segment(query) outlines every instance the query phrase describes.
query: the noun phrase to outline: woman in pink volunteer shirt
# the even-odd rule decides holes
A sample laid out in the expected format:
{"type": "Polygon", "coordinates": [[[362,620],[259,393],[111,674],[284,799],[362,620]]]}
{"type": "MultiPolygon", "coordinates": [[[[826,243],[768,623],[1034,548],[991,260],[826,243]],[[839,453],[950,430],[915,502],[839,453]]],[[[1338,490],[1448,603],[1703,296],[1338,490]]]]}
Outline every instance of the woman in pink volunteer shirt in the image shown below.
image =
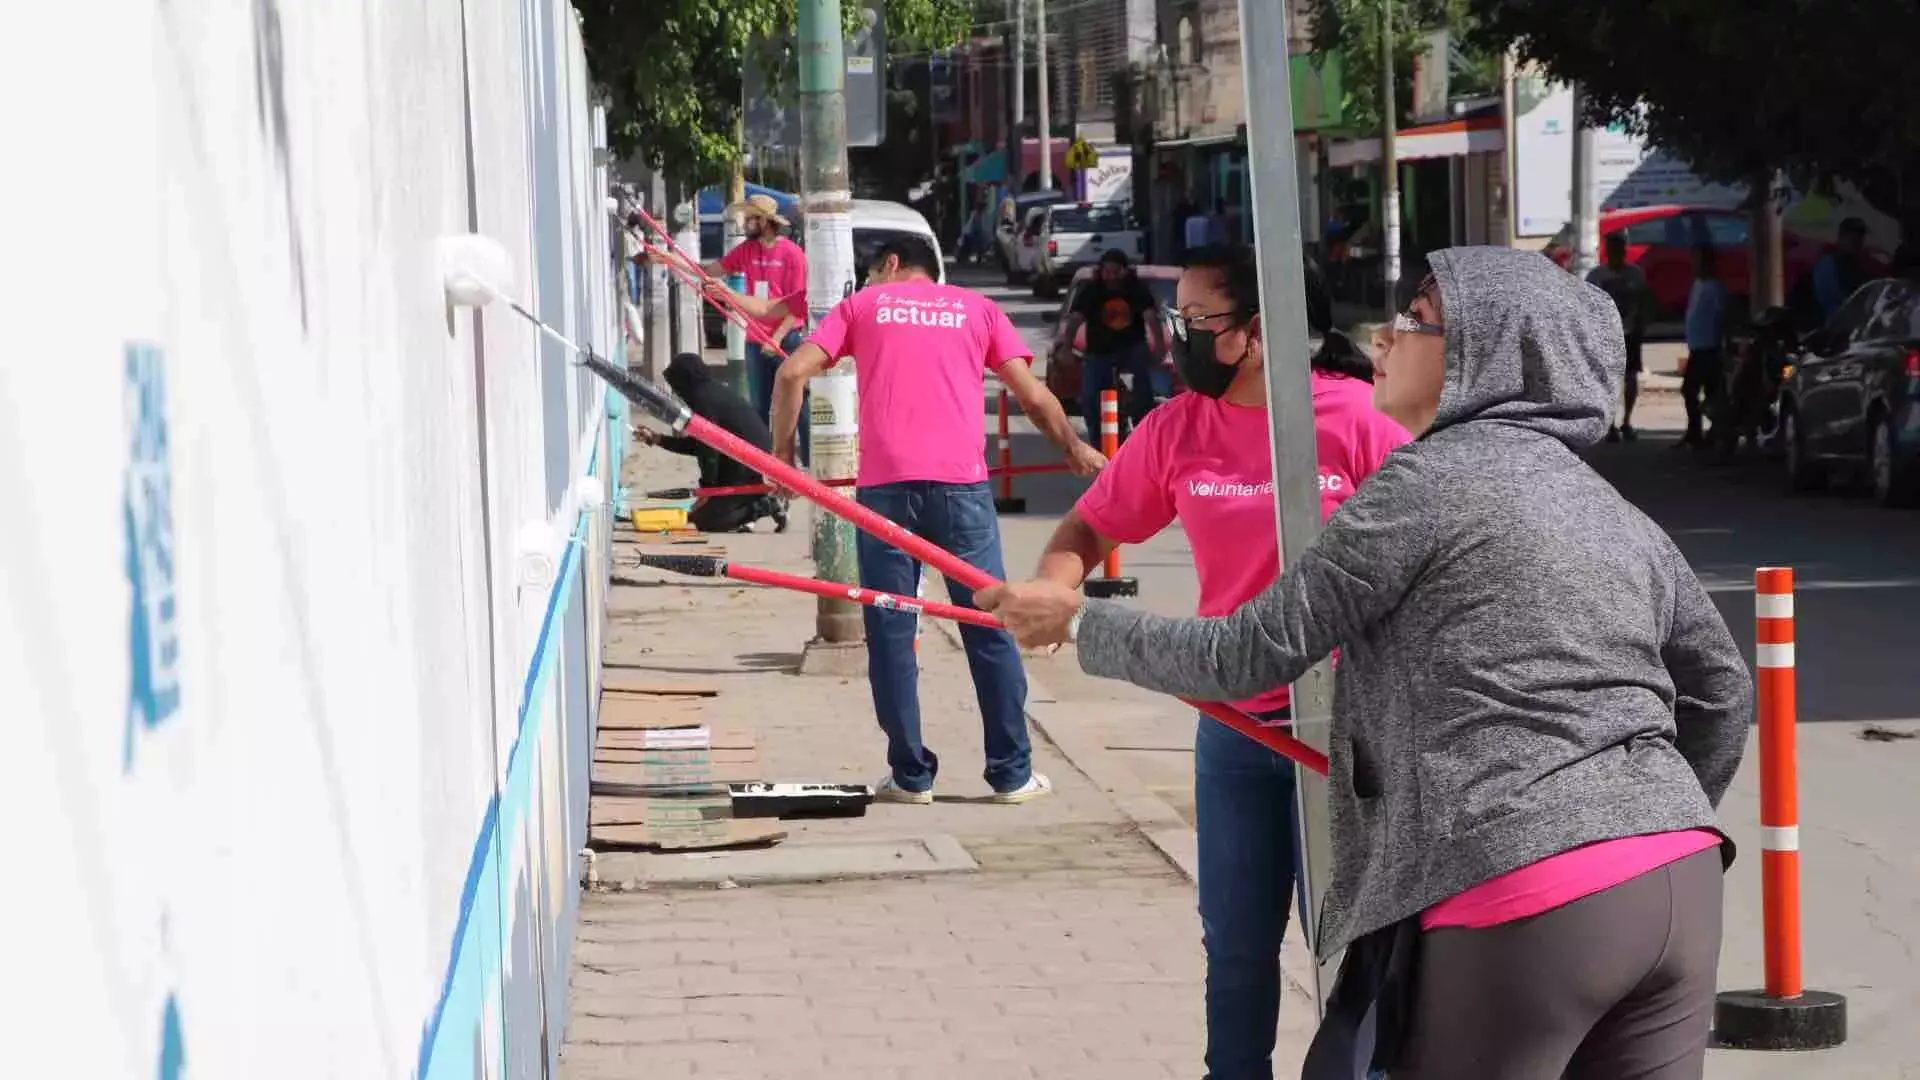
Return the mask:
{"type": "MultiPolygon", "coordinates": [[[[1278,571],[1257,267],[1251,247],[1200,248],[1189,255],[1177,292],[1179,311],[1173,349],[1189,390],[1151,413],[1056,531],[1041,560],[1039,575],[1075,587],[1117,544],[1144,542],[1178,520],[1188,535],[1199,580],[1201,616],[1226,614],[1271,585],[1278,571]]],[[[1207,1070],[1212,1080],[1270,1079],[1281,988],[1278,960],[1296,877],[1295,773],[1290,761],[1214,720],[1200,718],[1195,741],[1195,789],[1199,858],[1198,889],[1206,962],[1207,1070]]],[[[1330,304],[1317,276],[1308,273],[1310,323],[1325,340],[1312,365],[1323,517],[1330,514],[1410,435],[1372,407],[1371,364],[1330,326],[1330,304]]],[[[1281,685],[1238,705],[1246,712],[1274,724],[1287,721],[1290,692],[1281,685]]]]}

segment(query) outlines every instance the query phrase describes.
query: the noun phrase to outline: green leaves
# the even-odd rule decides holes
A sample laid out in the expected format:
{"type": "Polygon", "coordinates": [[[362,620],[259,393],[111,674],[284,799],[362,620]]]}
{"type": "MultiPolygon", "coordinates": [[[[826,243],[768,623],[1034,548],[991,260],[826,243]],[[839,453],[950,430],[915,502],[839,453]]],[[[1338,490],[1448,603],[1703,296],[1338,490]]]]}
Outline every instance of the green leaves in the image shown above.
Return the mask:
{"type": "MultiPolygon", "coordinates": [[[[696,185],[716,182],[729,174],[738,152],[735,131],[742,95],[742,61],[749,51],[791,35],[797,24],[797,0],[573,0],[581,19],[588,66],[609,101],[609,137],[616,154],[642,156],[649,164],[696,185]]],[[[962,41],[973,20],[973,0],[886,0],[886,21],[890,52],[907,52],[950,47],[962,41]]],[[[857,25],[859,6],[854,0],[841,0],[841,17],[850,33],[857,25]]]]}

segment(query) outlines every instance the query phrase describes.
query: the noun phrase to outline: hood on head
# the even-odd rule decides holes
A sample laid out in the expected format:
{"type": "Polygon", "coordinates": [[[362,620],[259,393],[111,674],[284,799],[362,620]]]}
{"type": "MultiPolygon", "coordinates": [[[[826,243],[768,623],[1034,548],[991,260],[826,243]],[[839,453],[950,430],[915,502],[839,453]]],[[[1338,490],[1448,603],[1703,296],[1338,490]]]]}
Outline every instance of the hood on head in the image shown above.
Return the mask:
{"type": "Polygon", "coordinates": [[[686,399],[691,389],[710,380],[711,375],[704,361],[700,356],[690,353],[680,353],[671,359],[665,372],[665,380],[676,395],[686,399]]]}
{"type": "Polygon", "coordinates": [[[1539,253],[1494,247],[1457,247],[1431,252],[1428,261],[1440,290],[1446,335],[1446,378],[1432,431],[1466,422],[1492,420],[1540,431],[1578,450],[1598,443],[1604,436],[1621,390],[1626,360],[1623,330],[1616,306],[1602,290],[1575,277],[1539,253]]]}

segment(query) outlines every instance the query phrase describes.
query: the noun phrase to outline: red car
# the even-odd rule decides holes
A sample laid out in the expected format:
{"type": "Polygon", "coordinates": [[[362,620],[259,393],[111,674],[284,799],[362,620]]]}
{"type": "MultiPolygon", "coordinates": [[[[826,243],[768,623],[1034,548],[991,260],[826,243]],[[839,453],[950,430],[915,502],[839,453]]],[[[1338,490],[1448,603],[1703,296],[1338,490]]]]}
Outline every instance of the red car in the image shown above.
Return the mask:
{"type": "MultiPolygon", "coordinates": [[[[1600,217],[1601,252],[1609,235],[1625,232],[1628,261],[1641,269],[1655,298],[1661,320],[1684,315],[1693,277],[1693,249],[1703,244],[1715,247],[1721,276],[1733,296],[1749,297],[1751,253],[1749,219],[1744,211],[1671,205],[1605,211],[1600,217]]],[[[1802,275],[1812,268],[1828,247],[1788,232],[1783,239],[1786,266],[1785,283],[1789,294],[1802,275]]],[[[1571,264],[1573,237],[1571,223],[1550,240],[1544,252],[1565,268],[1571,264]]]]}
{"type": "MultiPolygon", "coordinates": [[[[1068,347],[1054,347],[1048,356],[1044,379],[1048,388],[1071,414],[1078,414],[1082,384],[1082,356],[1086,341],[1084,324],[1068,347]]],[[[1133,268],[1140,280],[1146,284],[1161,308],[1163,343],[1171,340],[1168,317],[1175,309],[1176,286],[1183,269],[1174,266],[1138,265],[1133,268]]],[[[1046,314],[1045,321],[1054,327],[1065,320],[1097,268],[1082,267],[1077,270],[1058,310],[1046,314]]],[[[1155,380],[1156,397],[1164,399],[1185,389],[1174,370],[1169,351],[1163,348],[1159,357],[1160,365],[1155,380]]]]}

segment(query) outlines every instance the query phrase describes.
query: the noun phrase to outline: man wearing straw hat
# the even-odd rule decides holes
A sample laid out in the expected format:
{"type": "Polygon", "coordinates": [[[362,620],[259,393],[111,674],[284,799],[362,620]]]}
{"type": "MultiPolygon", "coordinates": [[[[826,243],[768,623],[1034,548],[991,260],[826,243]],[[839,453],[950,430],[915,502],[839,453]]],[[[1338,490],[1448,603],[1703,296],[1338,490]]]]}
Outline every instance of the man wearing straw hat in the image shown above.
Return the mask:
{"type": "MultiPolygon", "coordinates": [[[[746,293],[737,292],[716,281],[709,289],[728,293],[738,307],[757,321],[771,339],[779,342],[782,350],[789,353],[800,344],[807,321],[807,258],[802,248],[785,235],[791,223],[779,213],[779,204],[769,195],[757,194],[727,208],[726,214],[740,214],[745,239],[720,259],[701,267],[713,278],[736,273],[745,277],[746,293]]],[[[750,338],[745,346],[750,400],[763,421],[770,419],[773,388],[780,357],[750,338]]],[[[802,406],[799,439],[803,460],[808,446],[808,406],[802,406]]]]}

